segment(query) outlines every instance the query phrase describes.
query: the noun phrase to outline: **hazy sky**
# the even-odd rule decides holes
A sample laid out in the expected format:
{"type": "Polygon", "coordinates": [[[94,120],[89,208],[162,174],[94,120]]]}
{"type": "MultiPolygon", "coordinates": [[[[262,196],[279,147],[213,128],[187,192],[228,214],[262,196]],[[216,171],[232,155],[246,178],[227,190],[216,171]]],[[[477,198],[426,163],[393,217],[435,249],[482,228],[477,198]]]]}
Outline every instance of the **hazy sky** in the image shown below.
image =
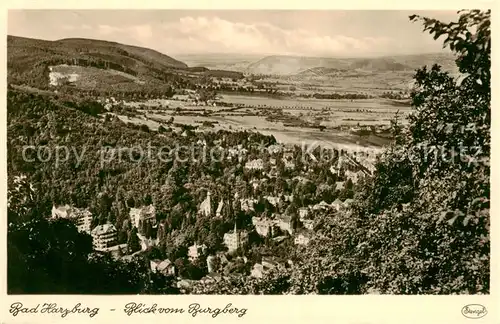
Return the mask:
{"type": "Polygon", "coordinates": [[[8,17],[8,34],[12,35],[54,40],[73,37],[81,37],[107,40],[152,48],[168,55],[209,53],[272,54],[286,54],[320,56],[371,56],[438,52],[442,51],[442,41],[434,41],[428,33],[422,33],[422,24],[409,22],[408,16],[415,13],[447,21],[454,20],[458,17],[455,11],[352,11],[348,10],[336,11],[279,11],[243,10],[234,11],[178,10],[10,10],[8,17]]]}

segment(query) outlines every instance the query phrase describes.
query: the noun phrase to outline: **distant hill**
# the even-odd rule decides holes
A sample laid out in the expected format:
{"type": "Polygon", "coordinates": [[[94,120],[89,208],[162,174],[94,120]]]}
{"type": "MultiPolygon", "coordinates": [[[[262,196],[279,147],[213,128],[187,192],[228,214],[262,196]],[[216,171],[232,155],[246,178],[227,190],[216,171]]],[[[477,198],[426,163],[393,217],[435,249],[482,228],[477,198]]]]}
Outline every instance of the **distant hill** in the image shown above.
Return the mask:
{"type": "MultiPolygon", "coordinates": [[[[190,72],[186,64],[162,53],[146,48],[99,40],[74,38],[51,41],[12,36],[7,37],[7,52],[8,82],[33,86],[40,88],[46,88],[49,84],[50,67],[67,65],[78,66],[91,69],[92,77],[94,81],[93,87],[105,86],[109,85],[109,74],[114,71],[118,72],[122,75],[119,83],[128,82],[133,84],[132,88],[142,84],[145,87],[153,86],[157,87],[178,80],[179,71],[190,72]],[[100,74],[96,73],[96,69],[102,71],[102,75],[106,77],[100,82],[100,74]],[[138,78],[141,82],[136,82],[138,78]]],[[[79,73],[87,73],[87,69],[80,69],[79,73]]]]}
{"type": "Polygon", "coordinates": [[[211,53],[205,54],[180,54],[175,56],[191,67],[203,66],[212,69],[234,71],[241,72],[245,71],[250,64],[264,57],[264,55],[246,54],[241,54],[221,53],[219,54],[211,53]]]}
{"type": "Polygon", "coordinates": [[[425,65],[431,65],[435,63],[442,65],[445,70],[452,70],[455,66],[454,62],[455,58],[450,54],[424,54],[420,55],[411,55],[371,58],[330,58],[310,57],[288,56],[268,56],[253,63],[248,66],[245,72],[252,74],[267,74],[292,75],[302,73],[313,73],[317,72],[322,73],[326,71],[313,70],[319,68],[333,69],[332,71],[360,70],[378,72],[401,71],[409,71],[414,70],[425,65]]]}
{"type": "Polygon", "coordinates": [[[350,71],[347,69],[330,68],[324,67],[314,67],[297,73],[298,76],[310,77],[321,76],[334,76],[350,71]]]}

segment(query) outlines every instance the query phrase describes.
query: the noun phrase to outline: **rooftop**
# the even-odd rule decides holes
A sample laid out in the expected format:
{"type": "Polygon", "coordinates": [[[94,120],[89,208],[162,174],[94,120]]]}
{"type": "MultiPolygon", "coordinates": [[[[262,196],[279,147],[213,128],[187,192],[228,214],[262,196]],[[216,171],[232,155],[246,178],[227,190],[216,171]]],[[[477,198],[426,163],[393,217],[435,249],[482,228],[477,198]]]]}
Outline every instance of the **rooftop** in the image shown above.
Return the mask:
{"type": "Polygon", "coordinates": [[[94,235],[100,235],[109,233],[117,231],[114,225],[112,224],[106,224],[102,225],[99,225],[92,230],[91,234],[94,235]]]}

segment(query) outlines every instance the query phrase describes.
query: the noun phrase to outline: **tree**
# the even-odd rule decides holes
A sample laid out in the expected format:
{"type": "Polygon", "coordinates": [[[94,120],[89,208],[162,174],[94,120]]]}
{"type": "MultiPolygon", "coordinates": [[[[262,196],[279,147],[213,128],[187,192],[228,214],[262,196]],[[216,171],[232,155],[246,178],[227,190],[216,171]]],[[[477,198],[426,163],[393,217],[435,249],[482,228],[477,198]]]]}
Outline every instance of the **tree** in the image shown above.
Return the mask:
{"type": "Polygon", "coordinates": [[[8,230],[8,285],[10,293],[40,293],[72,291],[76,291],[87,283],[84,279],[88,276],[84,273],[87,263],[86,257],[92,250],[92,242],[90,236],[78,233],[74,224],[64,218],[51,222],[44,219],[36,219],[18,225],[12,224],[8,230]],[[77,280],[80,275],[84,277],[77,280]]]}
{"type": "Polygon", "coordinates": [[[146,265],[141,259],[134,259],[129,262],[115,261],[109,253],[96,253],[92,251],[92,240],[89,235],[77,232],[76,226],[66,219],[48,220],[40,218],[19,224],[11,224],[8,229],[8,281],[8,292],[13,294],[135,294],[147,292],[149,280],[144,276],[148,273],[146,265]]]}
{"type": "Polygon", "coordinates": [[[138,233],[136,228],[134,227],[129,233],[129,235],[127,243],[128,251],[129,253],[133,253],[141,250],[141,246],[137,234],[138,233]]]}
{"type": "Polygon", "coordinates": [[[150,132],[150,127],[149,129],[148,125],[144,124],[141,124],[140,129],[141,130],[145,132],[150,132]]]}

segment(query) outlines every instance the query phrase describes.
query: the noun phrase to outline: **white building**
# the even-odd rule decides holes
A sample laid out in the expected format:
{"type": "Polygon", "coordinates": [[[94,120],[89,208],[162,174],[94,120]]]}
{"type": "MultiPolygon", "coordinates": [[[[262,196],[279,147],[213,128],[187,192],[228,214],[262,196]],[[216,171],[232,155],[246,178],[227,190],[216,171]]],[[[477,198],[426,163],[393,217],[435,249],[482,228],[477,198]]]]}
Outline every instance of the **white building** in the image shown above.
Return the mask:
{"type": "Polygon", "coordinates": [[[100,251],[104,251],[110,247],[116,245],[117,231],[114,225],[110,224],[103,224],[105,225],[100,225],[96,227],[91,231],[91,235],[93,239],[93,245],[95,250],[100,251]]]}
{"type": "Polygon", "coordinates": [[[351,199],[346,199],[343,203],[343,208],[347,208],[351,207],[351,206],[353,202],[353,200],[351,199]]]}
{"type": "Polygon", "coordinates": [[[257,233],[261,236],[265,237],[269,235],[274,236],[274,229],[275,223],[273,220],[266,218],[252,217],[252,222],[255,228],[257,233]]]}
{"type": "Polygon", "coordinates": [[[324,201],[321,201],[321,202],[317,204],[312,207],[313,210],[325,210],[330,208],[332,206],[330,205],[324,201]]]}
{"type": "Polygon", "coordinates": [[[138,208],[130,208],[129,214],[132,224],[137,228],[139,228],[139,224],[142,219],[143,223],[145,221],[149,222],[153,225],[156,225],[156,210],[153,204],[152,205],[146,206],[138,208]]]}
{"type": "Polygon", "coordinates": [[[330,170],[331,173],[336,175],[338,176],[340,175],[340,171],[341,169],[337,166],[331,166],[329,170],[330,170]]]}
{"type": "Polygon", "coordinates": [[[333,202],[332,202],[331,206],[338,211],[342,208],[343,204],[343,202],[338,198],[333,202]]]}
{"type": "Polygon", "coordinates": [[[175,276],[176,272],[176,269],[174,264],[169,259],[161,260],[155,259],[157,260],[151,260],[150,263],[150,267],[153,273],[160,273],[167,276],[175,276]]]}
{"type": "Polygon", "coordinates": [[[224,201],[221,199],[218,205],[216,212],[216,217],[220,218],[221,216],[222,218],[222,210],[224,205],[224,201]]]}
{"type": "Polygon", "coordinates": [[[265,273],[266,272],[264,267],[262,264],[256,263],[251,271],[250,276],[256,278],[262,278],[265,273]]]}
{"type": "Polygon", "coordinates": [[[211,201],[211,194],[209,190],[205,199],[201,204],[198,212],[203,215],[206,216],[210,216],[212,212],[211,201]]]}
{"type": "Polygon", "coordinates": [[[357,183],[359,179],[359,175],[358,172],[353,172],[349,170],[346,170],[345,173],[346,178],[351,180],[353,184],[355,184],[357,183]]]}
{"type": "Polygon", "coordinates": [[[81,209],[67,205],[59,206],[60,207],[53,206],[52,211],[52,218],[63,218],[70,219],[74,220],[78,231],[82,232],[91,233],[92,213],[87,209],[81,209]]]}
{"type": "Polygon", "coordinates": [[[255,191],[260,185],[260,181],[257,179],[252,179],[250,182],[250,183],[252,186],[255,191]]]}
{"type": "Polygon", "coordinates": [[[282,215],[278,217],[278,225],[281,230],[284,231],[288,232],[289,234],[293,234],[293,229],[292,224],[291,217],[286,215],[282,215]]]}
{"type": "Polygon", "coordinates": [[[247,198],[246,199],[242,198],[240,201],[241,210],[244,211],[254,211],[254,203],[255,205],[258,201],[257,199],[247,198]]]}
{"type": "Polygon", "coordinates": [[[314,226],[314,220],[307,219],[303,219],[305,220],[302,220],[302,223],[305,228],[309,230],[313,230],[314,226]]]}
{"type": "Polygon", "coordinates": [[[149,238],[139,233],[137,233],[137,238],[138,236],[140,243],[142,252],[143,251],[145,251],[152,247],[157,246],[159,241],[160,240],[156,239],[149,238]]]}
{"type": "Polygon", "coordinates": [[[207,267],[208,273],[212,273],[217,271],[216,266],[218,257],[213,255],[209,255],[207,258],[207,267]]]}
{"type": "Polygon", "coordinates": [[[279,153],[283,150],[283,146],[278,144],[273,144],[275,145],[271,145],[267,148],[269,153],[271,154],[275,154],[279,153]]]}
{"type": "Polygon", "coordinates": [[[305,207],[300,207],[298,211],[299,211],[299,217],[300,221],[305,221],[303,220],[307,219],[309,212],[309,208],[305,207]]]}
{"type": "Polygon", "coordinates": [[[305,245],[309,244],[310,241],[312,236],[312,233],[308,231],[302,231],[296,235],[294,239],[294,243],[298,245],[305,245]]]}
{"type": "Polygon", "coordinates": [[[247,245],[248,241],[248,234],[246,231],[237,229],[236,224],[234,230],[224,234],[224,239],[223,237],[224,243],[228,248],[228,252],[232,252],[247,245]]]}
{"type": "Polygon", "coordinates": [[[188,250],[188,256],[191,261],[193,261],[197,259],[203,254],[204,254],[207,248],[207,247],[205,244],[199,245],[195,244],[189,247],[188,250]]]}
{"type": "Polygon", "coordinates": [[[228,154],[227,159],[229,160],[233,160],[233,158],[237,158],[238,162],[242,162],[245,156],[246,152],[246,150],[237,149],[233,148],[229,148],[228,150],[228,154]]]}
{"type": "Polygon", "coordinates": [[[285,160],[284,161],[284,165],[285,169],[290,170],[294,170],[295,168],[295,163],[293,161],[285,160]]]}
{"type": "Polygon", "coordinates": [[[256,159],[251,161],[250,161],[245,164],[245,168],[251,170],[263,170],[264,168],[264,164],[262,159],[256,159]]]}
{"type": "Polygon", "coordinates": [[[267,196],[263,197],[267,200],[268,200],[268,202],[274,206],[276,206],[280,203],[281,199],[279,197],[271,196],[267,196]]]}

